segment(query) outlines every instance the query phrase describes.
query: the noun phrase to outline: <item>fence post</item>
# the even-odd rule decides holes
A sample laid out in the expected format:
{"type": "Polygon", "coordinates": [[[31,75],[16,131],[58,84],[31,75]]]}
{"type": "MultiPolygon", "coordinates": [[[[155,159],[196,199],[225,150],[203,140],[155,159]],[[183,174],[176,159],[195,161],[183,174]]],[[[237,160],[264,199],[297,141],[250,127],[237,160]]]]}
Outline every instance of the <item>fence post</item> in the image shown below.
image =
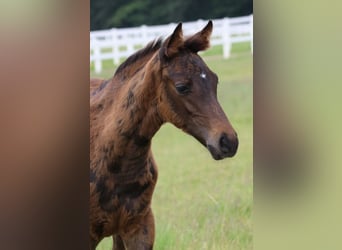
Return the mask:
{"type": "Polygon", "coordinates": [[[111,32],[112,47],[113,63],[114,65],[118,65],[120,61],[120,53],[118,43],[118,38],[119,40],[117,29],[112,27],[111,32]]]}
{"type": "Polygon", "coordinates": [[[143,42],[143,46],[144,45],[148,43],[148,38],[147,27],[146,25],[142,25],[140,28],[141,32],[141,38],[143,42]]]}
{"type": "Polygon", "coordinates": [[[165,36],[167,36],[171,35],[176,26],[176,24],[174,23],[170,23],[166,26],[168,27],[165,29],[165,36]]]}
{"type": "Polygon", "coordinates": [[[100,56],[100,49],[101,49],[96,38],[92,40],[93,44],[93,53],[94,63],[95,71],[96,73],[100,73],[102,70],[102,62],[100,56]]]}
{"type": "Polygon", "coordinates": [[[198,19],[197,22],[197,30],[199,30],[203,29],[204,25],[204,20],[200,19],[198,19]]]}
{"type": "Polygon", "coordinates": [[[126,44],[126,48],[127,50],[128,56],[134,53],[135,49],[134,48],[134,39],[130,41],[128,40],[126,44]]]}
{"type": "Polygon", "coordinates": [[[230,22],[229,18],[224,18],[223,21],[222,31],[223,47],[223,57],[226,59],[230,57],[231,47],[232,46],[231,41],[231,35],[230,22]]]}
{"type": "Polygon", "coordinates": [[[254,47],[253,38],[254,40],[253,33],[254,29],[253,25],[254,27],[253,22],[253,15],[250,15],[250,33],[251,39],[251,43],[250,47],[251,45],[251,51],[253,55],[253,45],[254,47]]]}

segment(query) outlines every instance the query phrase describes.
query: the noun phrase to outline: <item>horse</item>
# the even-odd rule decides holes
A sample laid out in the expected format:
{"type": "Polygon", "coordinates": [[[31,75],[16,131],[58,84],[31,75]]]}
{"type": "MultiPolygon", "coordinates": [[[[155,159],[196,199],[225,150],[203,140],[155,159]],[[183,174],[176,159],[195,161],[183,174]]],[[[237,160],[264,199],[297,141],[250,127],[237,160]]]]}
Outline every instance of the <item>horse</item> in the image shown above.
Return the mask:
{"type": "Polygon", "coordinates": [[[163,124],[168,122],[192,136],[208,149],[212,157],[216,160],[232,157],[236,154],[238,146],[238,139],[237,134],[226,116],[217,99],[218,76],[210,70],[198,53],[208,48],[213,27],[211,20],[202,30],[187,38],[183,37],[182,23],[179,23],[171,35],[164,40],[158,39],[151,42],[145,47],[129,57],[119,66],[111,79],[91,79],[90,90],[90,207],[89,211],[90,227],[90,249],[94,249],[103,238],[109,236],[113,236],[113,250],[126,249],[130,250],[143,249],[153,249],[155,233],[154,217],[151,208],[151,201],[158,175],[158,170],[151,151],[151,139],[163,124]]]}

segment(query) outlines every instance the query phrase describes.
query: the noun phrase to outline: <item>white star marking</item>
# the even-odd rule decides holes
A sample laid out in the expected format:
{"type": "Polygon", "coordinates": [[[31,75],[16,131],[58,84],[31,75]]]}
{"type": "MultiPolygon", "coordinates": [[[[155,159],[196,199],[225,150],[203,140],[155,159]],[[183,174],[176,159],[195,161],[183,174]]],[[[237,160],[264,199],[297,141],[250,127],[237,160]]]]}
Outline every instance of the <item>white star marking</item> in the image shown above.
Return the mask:
{"type": "Polygon", "coordinates": [[[206,79],[206,74],[205,73],[201,73],[200,76],[201,78],[206,79]]]}

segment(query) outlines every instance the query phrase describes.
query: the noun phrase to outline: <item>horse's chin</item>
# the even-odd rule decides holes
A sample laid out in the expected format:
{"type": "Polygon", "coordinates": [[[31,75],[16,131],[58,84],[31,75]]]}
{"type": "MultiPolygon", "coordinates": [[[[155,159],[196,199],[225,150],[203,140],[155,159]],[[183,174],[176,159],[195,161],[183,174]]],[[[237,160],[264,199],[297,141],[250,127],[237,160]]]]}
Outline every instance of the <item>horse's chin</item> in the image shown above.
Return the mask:
{"type": "Polygon", "coordinates": [[[209,144],[206,145],[206,146],[208,150],[213,158],[213,159],[217,160],[221,160],[225,158],[229,158],[234,156],[236,154],[236,150],[235,152],[228,152],[224,153],[220,151],[220,150],[213,146],[209,144]]]}
{"type": "Polygon", "coordinates": [[[207,145],[207,148],[213,158],[213,159],[217,160],[221,160],[225,158],[216,148],[211,145],[207,145]]]}
{"type": "Polygon", "coordinates": [[[194,135],[193,135],[203,146],[207,148],[213,158],[213,159],[217,160],[221,160],[225,158],[227,157],[225,156],[217,149],[213,146],[207,143],[206,140],[198,136],[194,135]]]}
{"type": "Polygon", "coordinates": [[[207,148],[211,155],[213,159],[217,160],[221,160],[226,158],[228,157],[232,157],[234,156],[236,152],[228,152],[224,153],[216,147],[208,143],[205,139],[200,136],[199,136],[192,134],[193,137],[198,141],[205,147],[207,148]]]}
{"type": "Polygon", "coordinates": [[[207,143],[206,140],[201,137],[196,135],[192,135],[196,140],[197,138],[197,141],[201,143],[204,147],[207,147],[207,143]]]}

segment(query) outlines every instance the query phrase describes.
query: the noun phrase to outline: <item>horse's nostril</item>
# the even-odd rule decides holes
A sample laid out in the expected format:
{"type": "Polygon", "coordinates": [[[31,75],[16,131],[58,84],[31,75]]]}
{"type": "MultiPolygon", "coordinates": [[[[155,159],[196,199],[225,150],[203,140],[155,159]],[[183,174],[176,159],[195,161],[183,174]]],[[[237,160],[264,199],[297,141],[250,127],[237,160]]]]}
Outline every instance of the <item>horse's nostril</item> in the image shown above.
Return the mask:
{"type": "Polygon", "coordinates": [[[230,143],[228,138],[226,134],[222,134],[221,138],[220,136],[220,140],[219,142],[220,148],[223,153],[228,153],[230,151],[230,147],[229,145],[230,143]]]}
{"type": "Polygon", "coordinates": [[[223,154],[229,155],[233,156],[236,152],[237,151],[238,143],[237,137],[233,139],[228,139],[230,138],[226,135],[228,134],[223,133],[220,138],[219,143],[220,149],[223,154]]]}

